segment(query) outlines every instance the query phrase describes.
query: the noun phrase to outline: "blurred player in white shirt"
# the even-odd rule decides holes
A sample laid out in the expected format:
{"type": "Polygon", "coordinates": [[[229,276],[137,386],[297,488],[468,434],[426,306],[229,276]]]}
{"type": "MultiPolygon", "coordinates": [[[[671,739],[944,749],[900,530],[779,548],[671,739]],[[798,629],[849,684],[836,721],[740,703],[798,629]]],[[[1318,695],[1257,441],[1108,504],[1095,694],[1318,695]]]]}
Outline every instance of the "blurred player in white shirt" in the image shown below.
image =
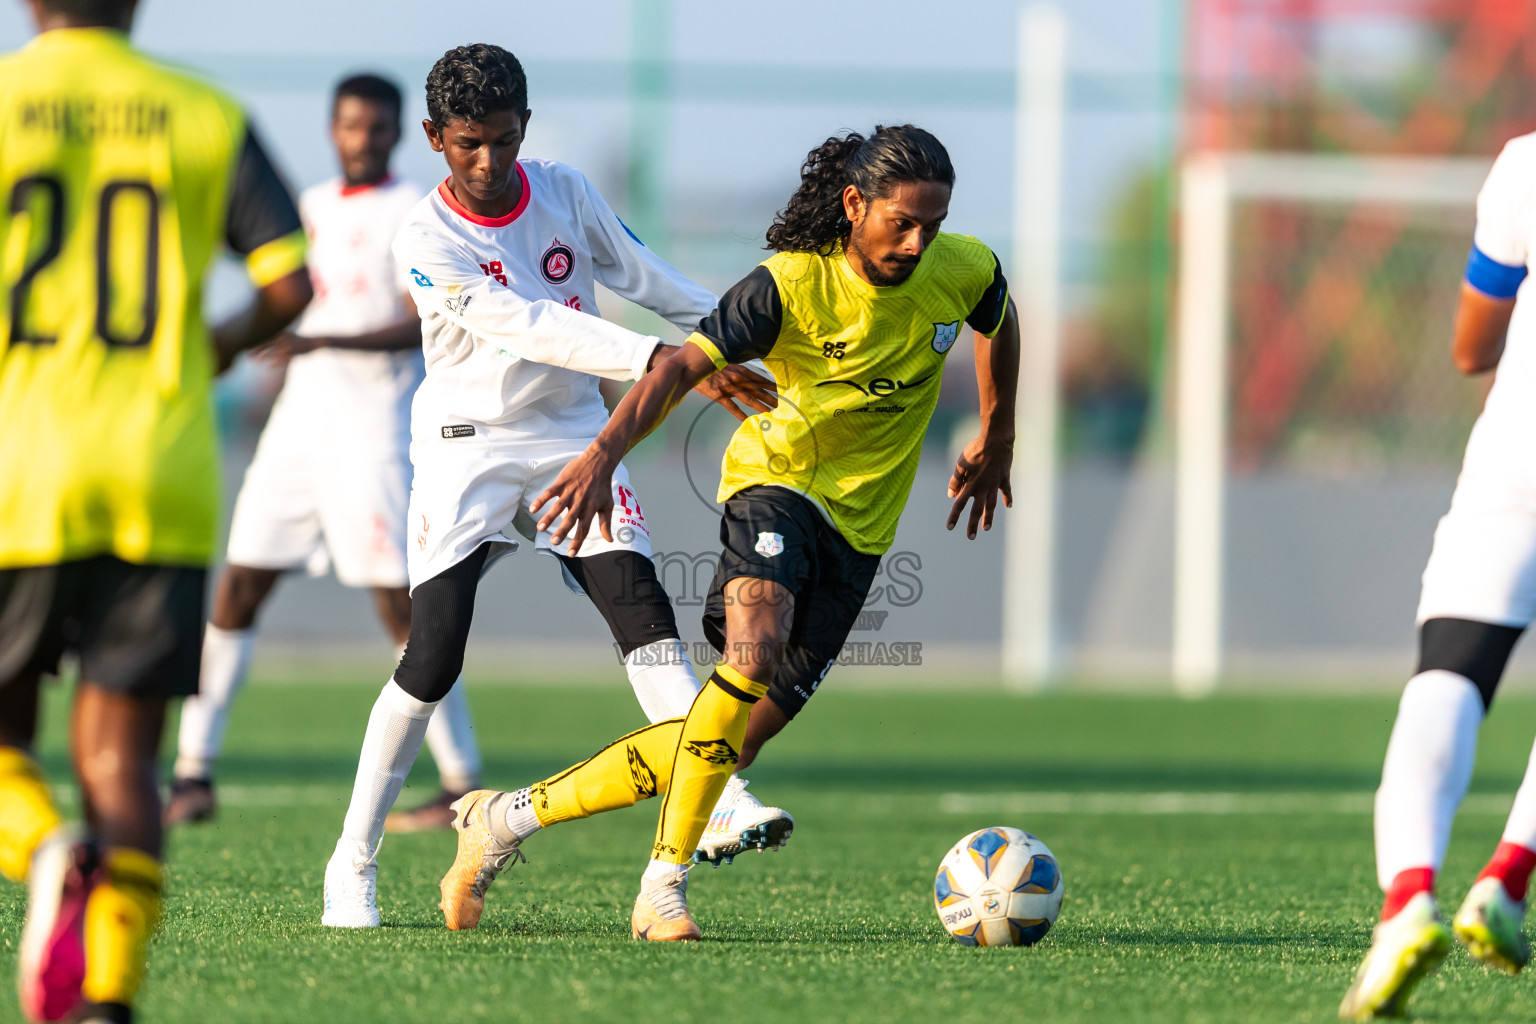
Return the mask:
{"type": "MultiPolygon", "coordinates": [[[[518,159],[529,115],[526,78],[516,57],[499,47],[480,44],[450,50],[427,77],[428,141],[448,162],[451,176],[417,205],[393,248],[420,313],[427,374],[413,405],[408,557],[413,609],[410,643],[370,714],[341,836],[325,871],[323,925],[377,928],[376,858],[387,814],[418,753],[427,725],[462,666],[479,579],[491,564],[526,543],[555,558],[568,587],[589,596],[609,626],[642,709],[652,722],[685,716],[700,688],[678,631],[670,601],[656,576],[644,513],[622,465],[615,474],[611,541],[596,533],[558,552],[530,516],[527,506],[608,423],[599,380],[634,381],[676,349],[597,317],[597,282],[689,332],[713,309],[717,298],[659,258],[631,234],[583,174],[561,163],[518,159]]],[[[758,412],[771,406],[771,382],[743,369],[712,376],[698,389],[744,419],[729,394],[758,412]]],[[[792,822],[782,810],[764,807],[738,786],[733,792],[739,827],[774,819],[786,839],[792,822]]],[[[497,805],[502,824],[520,808],[497,805]]]]}
{"type": "MultiPolygon", "coordinates": [[[[1517,638],[1536,616],[1536,299],[1516,303],[1536,251],[1536,133],[1515,138],[1501,151],[1478,198],[1476,228],[1455,324],[1452,356],[1459,370],[1469,375],[1499,370],[1471,436],[1450,509],[1437,526],[1417,614],[1420,636],[1419,667],[1405,689],[1390,740],[1374,810],[1378,881],[1387,895],[1371,948],[1340,1010],[1347,1021],[1401,1015],[1413,987],[1450,950],[1451,932],[1441,920],[1433,889],[1447,847],[1452,820],[1472,775],[1478,733],[1517,638]]],[[[1512,974],[1522,969],[1531,957],[1523,929],[1528,881],[1536,864],[1536,761],[1534,754],[1499,844],[1452,921],[1455,934],[1473,957],[1512,974]]]]}
{"type": "MultiPolygon", "coordinates": [[[[405,557],[411,402],[424,374],[420,322],[410,296],[401,285],[390,248],[396,233],[426,190],[390,176],[389,160],[400,137],[401,95],[393,82],[365,73],[339,82],[333,98],[331,133],[343,175],[306,190],[298,203],[308,237],[315,298],[295,328],[257,353],[287,367],[285,383],[265,428],[235,505],[225,566],[204,641],[200,695],[187,700],[182,710],[175,775],[165,818],[171,824],[207,820],[217,810],[212,778],[234,698],[244,682],[255,641],[257,614],[282,573],[303,568],[316,576],[332,568],[343,585],[371,588],[382,624],[397,646],[409,637],[411,611],[405,557]]],[[[441,775],[442,792],[426,806],[396,818],[406,829],[451,825],[450,802],[478,785],[481,764],[462,684],[436,713],[427,738],[441,775]]]]}

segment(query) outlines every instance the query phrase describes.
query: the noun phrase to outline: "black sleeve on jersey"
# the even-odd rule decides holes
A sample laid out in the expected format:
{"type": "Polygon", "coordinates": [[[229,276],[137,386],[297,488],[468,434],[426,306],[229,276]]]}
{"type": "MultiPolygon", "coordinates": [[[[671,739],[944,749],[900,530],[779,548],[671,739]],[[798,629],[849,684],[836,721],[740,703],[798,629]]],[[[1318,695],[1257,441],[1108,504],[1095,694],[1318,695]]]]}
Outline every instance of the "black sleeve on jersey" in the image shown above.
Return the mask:
{"type": "Polygon", "coordinates": [[[247,127],[232,185],[225,226],[226,242],[232,251],[246,256],[263,245],[301,229],[302,225],[297,207],[289,189],[271,162],[252,130],[247,127]]]}
{"type": "Polygon", "coordinates": [[[1005,313],[1008,296],[1008,284],[1002,272],[1000,263],[994,253],[994,273],[992,281],[966,319],[967,324],[984,335],[990,335],[998,329],[1005,313]]]}
{"type": "Polygon", "coordinates": [[[729,362],[738,363],[765,356],[770,352],[779,337],[783,316],[782,302],[774,276],[765,266],[760,265],[721,296],[718,306],[701,321],[697,331],[712,340],[729,362]]]}

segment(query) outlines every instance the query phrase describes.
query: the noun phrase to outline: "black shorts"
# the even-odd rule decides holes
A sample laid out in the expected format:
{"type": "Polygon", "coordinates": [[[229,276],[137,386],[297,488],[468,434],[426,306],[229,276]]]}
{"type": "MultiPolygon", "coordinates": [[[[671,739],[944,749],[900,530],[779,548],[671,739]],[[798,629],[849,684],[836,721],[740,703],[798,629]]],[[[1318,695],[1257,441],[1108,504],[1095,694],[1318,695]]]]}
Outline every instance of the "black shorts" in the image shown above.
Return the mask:
{"type": "Polygon", "coordinates": [[[756,486],[737,493],[725,503],[721,526],[722,556],[706,602],[703,624],[705,635],[717,650],[724,650],[725,605],[722,590],[728,581],[742,577],[767,580],[781,584],[795,594],[794,617],[782,663],[768,691],[769,698],[792,720],[800,711],[835,662],[863,606],[880,564],[879,556],[856,551],[806,497],[782,487],[756,486]]]}
{"type": "Polygon", "coordinates": [[[103,688],[138,697],[180,697],[197,693],[203,626],[207,569],[198,567],[135,565],[108,555],[53,565],[0,570],[0,687],[39,674],[56,674],[61,656],[68,651],[79,655],[81,678],[103,688]]]}

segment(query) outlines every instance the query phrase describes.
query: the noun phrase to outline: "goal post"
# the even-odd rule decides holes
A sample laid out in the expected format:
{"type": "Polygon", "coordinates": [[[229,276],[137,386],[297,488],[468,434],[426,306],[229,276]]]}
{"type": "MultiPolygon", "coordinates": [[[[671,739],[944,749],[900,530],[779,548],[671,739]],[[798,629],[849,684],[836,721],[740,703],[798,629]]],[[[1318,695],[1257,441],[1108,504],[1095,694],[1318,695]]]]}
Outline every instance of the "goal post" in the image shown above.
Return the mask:
{"type": "Polygon", "coordinates": [[[1325,203],[1393,207],[1471,207],[1491,163],[1482,158],[1378,157],[1292,153],[1199,152],[1186,158],[1180,171],[1180,253],[1174,373],[1175,499],[1172,672],[1176,689],[1190,696],[1208,693],[1217,685],[1223,666],[1226,483],[1228,464],[1228,358],[1231,322],[1233,213],[1237,204],[1259,200],[1311,204],[1325,203]]]}

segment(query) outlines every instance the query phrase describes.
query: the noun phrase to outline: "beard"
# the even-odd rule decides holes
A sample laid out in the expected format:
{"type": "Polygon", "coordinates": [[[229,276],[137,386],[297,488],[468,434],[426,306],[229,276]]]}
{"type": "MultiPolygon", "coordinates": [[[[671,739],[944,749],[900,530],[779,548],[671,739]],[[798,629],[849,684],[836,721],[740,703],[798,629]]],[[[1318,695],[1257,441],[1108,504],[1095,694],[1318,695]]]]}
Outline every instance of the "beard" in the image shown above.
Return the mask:
{"type": "Polygon", "coordinates": [[[873,260],[861,250],[855,249],[855,254],[859,259],[866,278],[874,285],[880,287],[888,287],[898,285],[906,281],[912,274],[920,261],[920,257],[905,259],[892,258],[879,262],[873,260]]]}

